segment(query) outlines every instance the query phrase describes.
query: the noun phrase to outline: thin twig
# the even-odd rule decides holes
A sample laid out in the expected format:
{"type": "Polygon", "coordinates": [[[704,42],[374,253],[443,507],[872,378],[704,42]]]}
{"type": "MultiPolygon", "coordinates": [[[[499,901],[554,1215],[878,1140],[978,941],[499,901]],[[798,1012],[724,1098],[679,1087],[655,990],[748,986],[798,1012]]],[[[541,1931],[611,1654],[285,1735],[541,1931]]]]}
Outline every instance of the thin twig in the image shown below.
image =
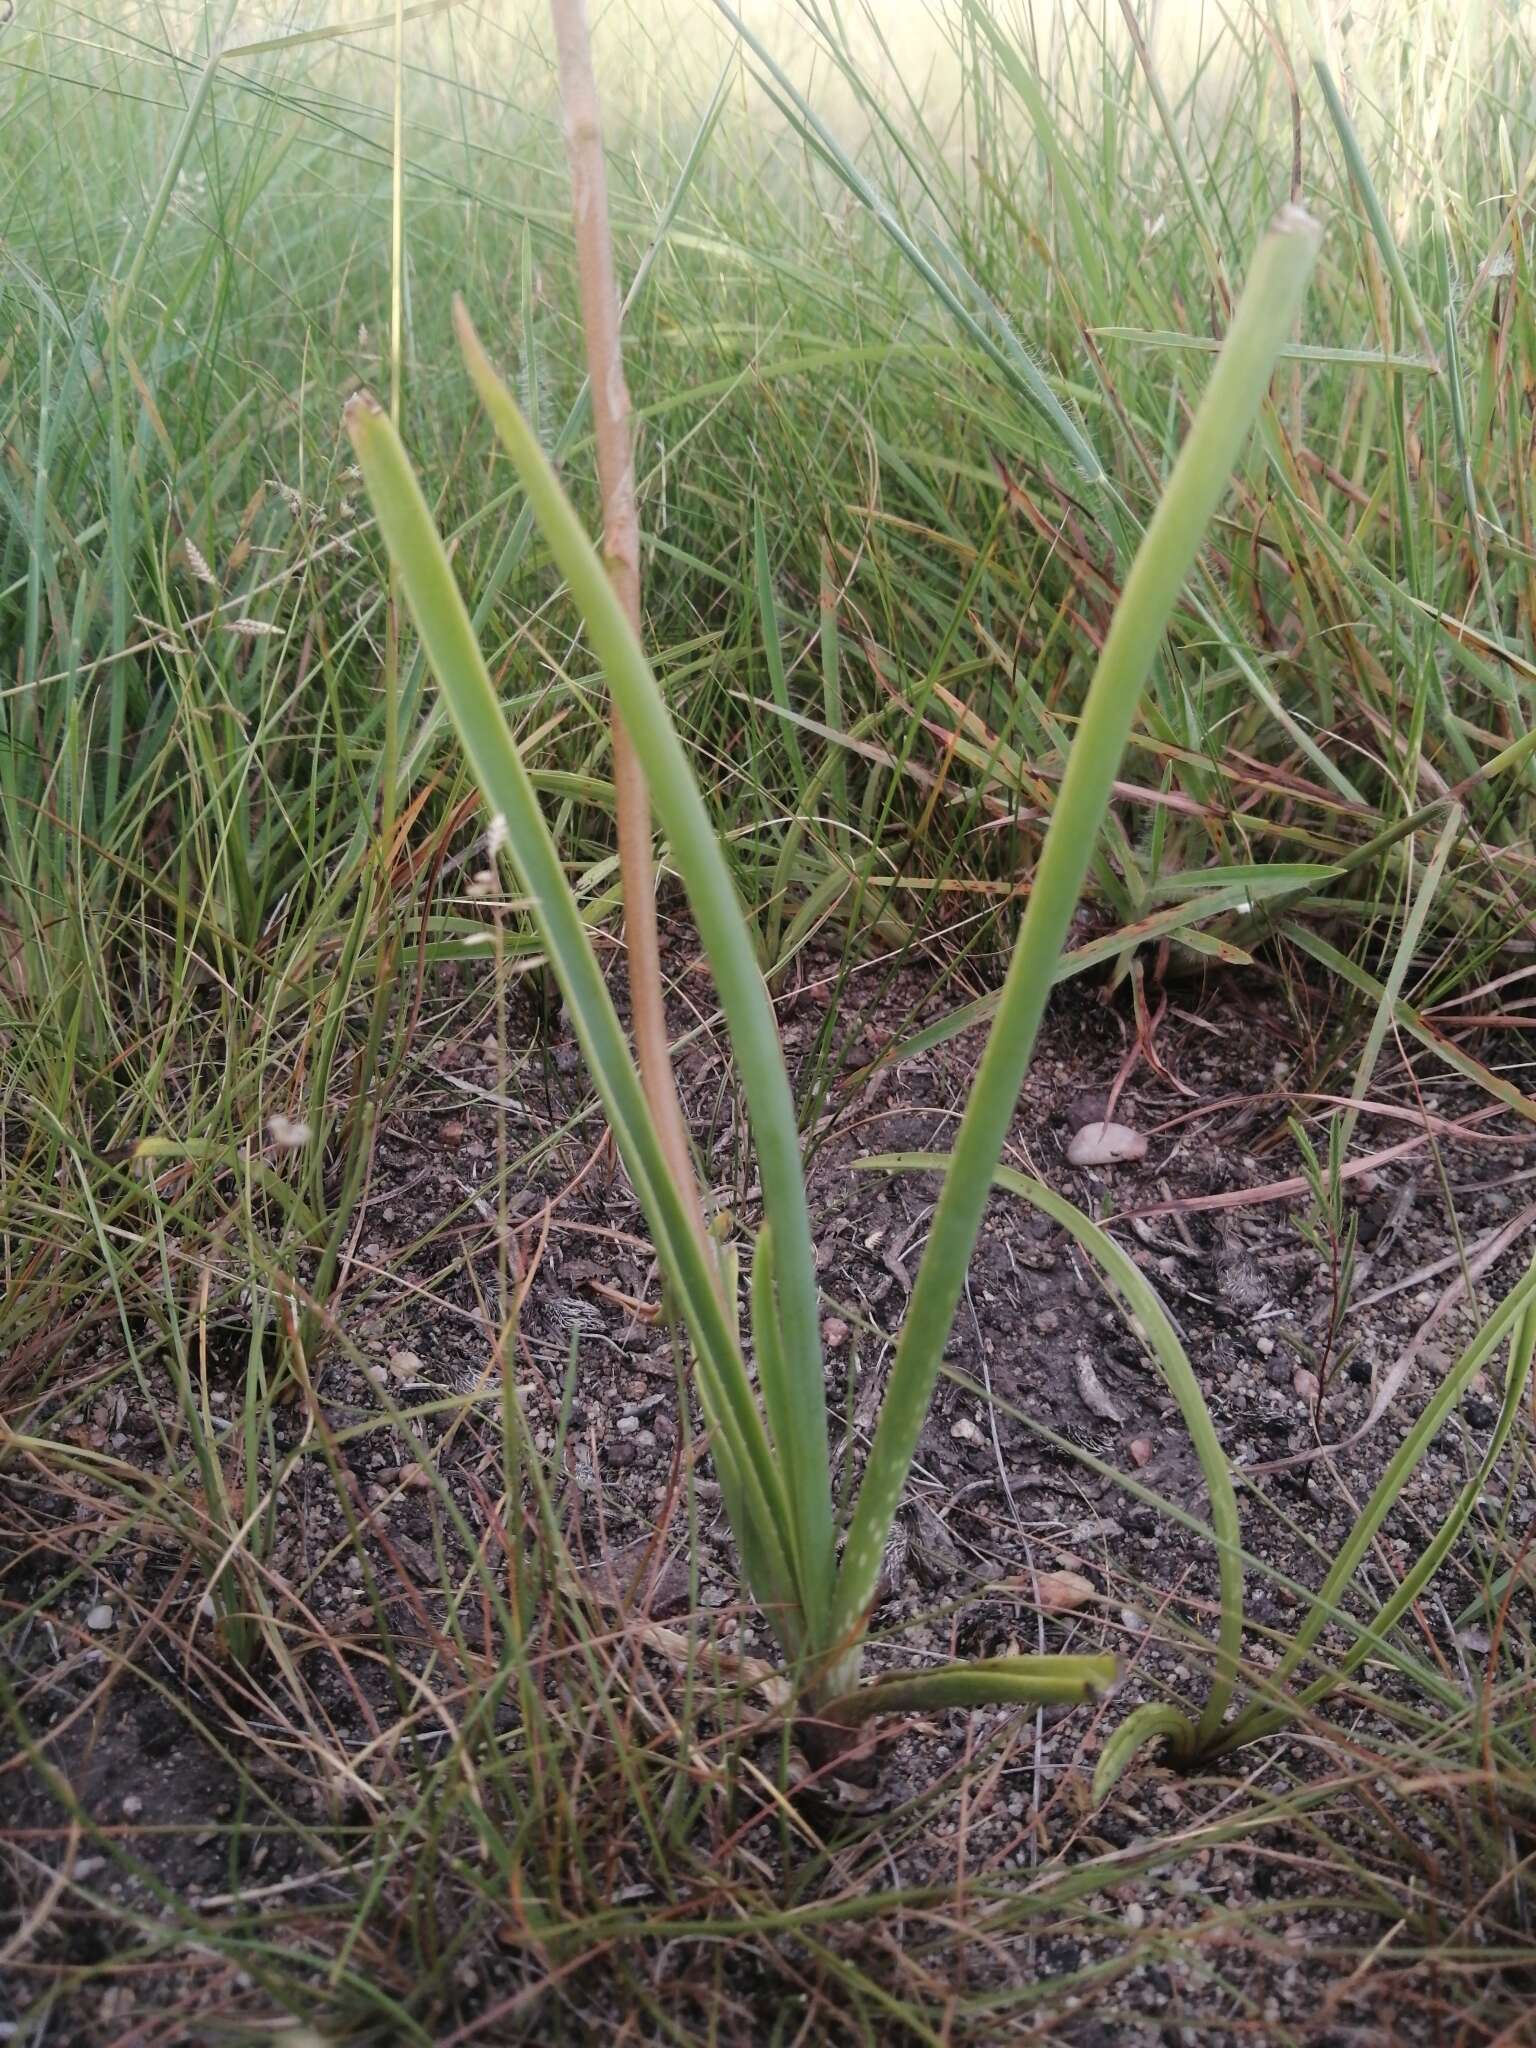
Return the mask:
{"type": "MultiPolygon", "coordinates": [[[[638,639],[641,633],[639,539],[629,394],[623,371],[619,308],[609,220],[599,108],[584,0],[551,0],[572,192],[572,211],[603,521],[603,555],[610,578],[638,639]]],[[[674,1074],[665,1015],[654,889],[654,860],[649,797],[644,773],[616,709],[612,716],[612,761],[632,1025],[642,1082],[667,1162],[701,1242],[708,1238],[674,1074]]]]}

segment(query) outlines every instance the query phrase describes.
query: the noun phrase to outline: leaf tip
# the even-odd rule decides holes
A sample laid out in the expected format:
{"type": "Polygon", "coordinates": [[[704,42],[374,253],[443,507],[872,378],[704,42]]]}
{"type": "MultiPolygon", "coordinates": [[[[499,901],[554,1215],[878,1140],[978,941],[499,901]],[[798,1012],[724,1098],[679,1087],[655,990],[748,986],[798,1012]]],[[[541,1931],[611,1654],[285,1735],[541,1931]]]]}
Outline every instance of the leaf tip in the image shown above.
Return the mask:
{"type": "Polygon", "coordinates": [[[1314,239],[1320,238],[1322,231],[1321,222],[1301,204],[1291,201],[1282,205],[1273,217],[1272,230],[1279,234],[1304,236],[1314,239]]]}
{"type": "Polygon", "coordinates": [[[350,439],[357,445],[360,435],[372,420],[383,417],[383,409],[368,387],[361,387],[345,400],[343,411],[343,422],[350,439]]]}
{"type": "Polygon", "coordinates": [[[486,353],[461,292],[455,292],[452,301],[451,314],[454,330],[460,349],[473,373],[476,365],[488,361],[486,353]]]}

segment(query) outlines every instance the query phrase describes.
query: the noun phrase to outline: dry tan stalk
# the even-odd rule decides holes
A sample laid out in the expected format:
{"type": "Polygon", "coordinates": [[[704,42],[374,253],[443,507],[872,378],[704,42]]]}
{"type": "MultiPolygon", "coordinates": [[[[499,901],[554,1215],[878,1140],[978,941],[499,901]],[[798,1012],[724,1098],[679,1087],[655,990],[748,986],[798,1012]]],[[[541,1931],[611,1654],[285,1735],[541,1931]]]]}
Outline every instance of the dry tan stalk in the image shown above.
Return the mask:
{"type": "MultiPolygon", "coordinates": [[[[603,554],[608,573],[637,637],[641,630],[639,540],[629,395],[623,369],[619,309],[609,220],[599,107],[584,0],[551,0],[572,194],[572,212],[603,518],[603,554]]],[[[702,1242],[708,1241],[690,1149],[675,1082],[665,1017],[654,891],[654,863],[649,798],[644,774],[616,710],[612,717],[612,751],[618,845],[633,1031],[642,1081],[668,1164],[702,1242]]]]}

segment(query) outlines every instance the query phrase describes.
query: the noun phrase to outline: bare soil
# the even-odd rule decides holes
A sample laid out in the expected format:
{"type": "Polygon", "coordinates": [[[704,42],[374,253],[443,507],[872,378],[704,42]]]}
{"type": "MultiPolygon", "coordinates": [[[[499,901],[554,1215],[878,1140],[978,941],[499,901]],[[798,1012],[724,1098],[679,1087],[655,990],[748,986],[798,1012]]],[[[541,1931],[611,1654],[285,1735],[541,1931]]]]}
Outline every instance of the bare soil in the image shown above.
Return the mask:
{"type": "MultiPolygon", "coordinates": [[[[319,1431],[333,1451],[299,1461],[278,1497],[264,1587],[296,1646],[294,1670],[232,1662],[200,1607],[207,1576],[150,1525],[110,1543],[112,1500],[82,1465],[69,1482],[21,1473],[5,1511],[4,1611],[37,1610],[8,1636],[9,1679],[28,1738],[0,1774],[12,2023],[52,1987],[51,2040],[81,2045],[270,2038],[271,2001],[191,1930],[270,1898],[295,1942],[355,1910],[368,1831],[444,1738],[399,1698],[401,1670],[441,1673],[450,1613],[442,1589],[474,1576],[468,1531],[494,1561],[503,1465],[495,1346],[514,1291],[513,1381],[534,1442],[550,1462],[551,1503],[603,1627],[669,1630],[646,1648],[661,1693],[682,1681],[653,1646],[679,1637],[769,1659],[768,1633],[739,1603],[730,1539],[705,1459],[686,1467],[675,1358],[641,1216],[604,1143],[567,1027],[513,1003],[511,1051],[461,989],[385,1115],[328,1342],[311,1360],[311,1392],[279,1404],[258,1481],[319,1431]],[[49,1781],[58,1772],[91,1823],[78,1841],[49,1781]],[[690,1569],[684,1472],[692,1470],[699,1538],[690,1569]]],[[[1315,1721],[1199,1778],[1143,1758],[1102,1812],[1086,1796],[1097,1749],[1135,1700],[1199,1691],[1217,1581],[1210,1542],[1123,1489],[1120,1472],[1199,1522],[1208,1505],[1179,1416],[1145,1344],[1063,1233],[1011,1197],[994,1197],[891,1551],[869,1664],[1020,1649],[1114,1649],[1126,1676],[1110,1703],[1045,1716],[959,1715],[880,1729],[869,1783],[802,1786],[802,1825],[865,1842],[894,1820],[881,1884],[1026,1890],[1045,1872],[1107,1857],[1101,1887],[1002,1939],[917,1924],[931,1975],[1018,1993],[945,2037],[1119,2042],[1489,2040],[1516,2010],[1488,1978],[1488,2026],[1446,2020],[1458,2001],[1389,1949],[1363,1966],[1415,1884],[1465,1889],[1428,1790],[1415,1805],[1369,1774],[1393,1744],[1394,1674],[1374,1667],[1315,1721]],[[1272,1799],[1270,1814],[1186,1862],[1174,1852],[1186,1831],[1272,1799]],[[1093,1593],[1070,1613],[1041,1612],[1037,1574],[1081,1575],[1093,1593]],[[1303,1813],[1315,1787],[1340,1863],[1303,1813]]],[[[1101,1218],[1155,1285],[1183,1336],[1243,1490],[1253,1667],[1268,1663],[1423,1402],[1531,1255],[1536,1130],[1476,1089],[1423,1058],[1383,1060],[1355,1154],[1441,1131],[1351,1184],[1359,1241],[1349,1304],[1297,1227],[1298,1199],[1200,1207],[1298,1171],[1285,1116],[1348,1090],[1325,1031],[1257,977],[1177,988],[1137,1059],[1130,1004],[1066,991],[1054,1007],[1018,1112],[1011,1159],[1101,1218]],[[1113,1116],[1149,1139],[1144,1160],[1079,1171],[1065,1148],[1120,1082],[1113,1116]],[[1412,1359],[1384,1414],[1358,1435],[1402,1359],[1412,1359]]],[[[855,1479],[934,1204],[933,1177],[854,1170],[874,1153],[946,1149],[976,1061],[976,1033],[868,1075],[923,993],[856,975],[841,990],[810,1169],[839,1471],[855,1479]]],[[[587,2040],[625,2022],[617,1975],[516,2003],[550,1966],[484,1932],[443,1976],[432,2040],[587,2040]]],[[[154,1472],[184,1439],[166,1359],[144,1363],[158,1414],[123,1368],[122,1334],[105,1321],[25,1426],[154,1472]]],[[[1501,1469],[1417,1618],[1414,1650],[1475,1696],[1490,1617],[1468,1613],[1495,1552],[1536,1520],[1529,1451],[1501,1469]]],[[[1431,1447],[1361,1574],[1360,1602],[1379,1601],[1450,1510],[1498,1413],[1498,1360],[1431,1447]]],[[[748,1152],[723,1047],[706,1019],[681,1063],[684,1087],[719,1204],[746,1228],[756,1220],[748,1152]]],[[[239,1426],[251,1345],[237,1287],[216,1278],[199,1358],[213,1412],[239,1426]]],[[[692,2038],[702,2008],[688,1978],[706,1944],[635,1944],[672,2035],[629,2013],[630,2039],[692,2038]]],[[[786,1935],[780,1979],[744,1944],[734,1991],[741,2039],[769,2039],[789,1983],[817,1975],[786,1935]]],[[[791,1055],[808,1062],[828,1016],[835,963],[806,960],[780,1004],[791,1055]]],[[[887,1921],[837,1937],[872,1980],[899,1983],[887,1921]]],[[[374,1918],[365,1958],[409,2002],[412,1948],[374,1918]]],[[[1477,1923],[1501,1958],[1520,1927],[1508,1900],[1477,1923]]],[[[497,1630],[468,1599],[482,1633],[457,1655],[494,1670],[497,1630]]],[[[828,2007],[799,2039],[863,2038],[828,2007]]],[[[792,1869],[796,1842],[760,1829],[757,1854],[792,1869]]],[[[772,1776],[777,1737],[747,1747],[772,1776]]]]}

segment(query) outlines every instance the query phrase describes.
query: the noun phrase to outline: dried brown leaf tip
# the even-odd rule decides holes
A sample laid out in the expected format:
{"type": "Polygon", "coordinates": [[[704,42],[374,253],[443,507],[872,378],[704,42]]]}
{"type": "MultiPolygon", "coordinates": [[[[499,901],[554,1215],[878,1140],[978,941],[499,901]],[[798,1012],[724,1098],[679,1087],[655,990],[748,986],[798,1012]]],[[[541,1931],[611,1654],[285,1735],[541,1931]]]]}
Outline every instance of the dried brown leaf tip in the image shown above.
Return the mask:
{"type": "Polygon", "coordinates": [[[362,419],[375,416],[382,416],[383,409],[371,391],[366,387],[361,387],[348,397],[343,408],[343,419],[350,433],[362,419]]]}

